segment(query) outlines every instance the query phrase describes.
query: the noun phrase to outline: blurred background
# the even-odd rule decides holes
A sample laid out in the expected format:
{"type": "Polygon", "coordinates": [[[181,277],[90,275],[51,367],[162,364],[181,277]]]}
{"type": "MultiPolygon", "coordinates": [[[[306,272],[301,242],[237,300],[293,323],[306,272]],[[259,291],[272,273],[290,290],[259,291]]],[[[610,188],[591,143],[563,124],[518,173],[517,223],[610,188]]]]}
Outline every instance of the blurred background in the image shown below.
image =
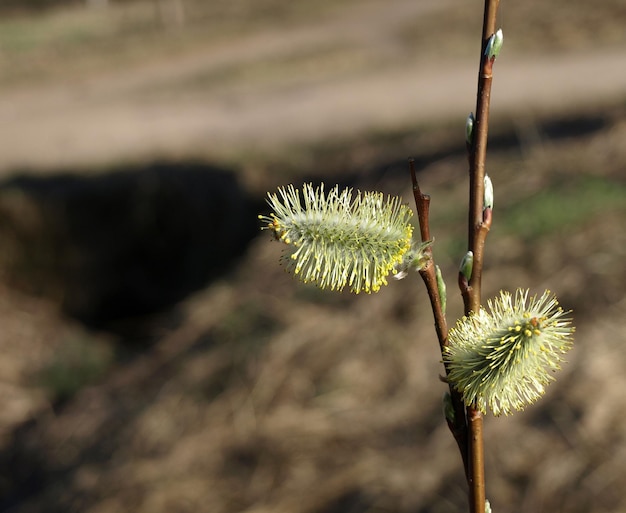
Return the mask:
{"type": "MultiPolygon", "coordinates": [[[[0,479],[0,512],[437,513],[464,511],[468,500],[458,451],[441,414],[442,370],[426,294],[417,275],[392,284],[373,295],[332,294],[296,283],[278,264],[282,245],[258,230],[257,213],[266,212],[264,195],[281,185],[324,182],[399,195],[412,204],[407,157],[415,157],[422,189],[431,195],[434,253],[448,283],[449,323],[462,313],[455,272],[465,248],[467,185],[464,122],[474,107],[483,6],[478,0],[318,0],[312,3],[283,0],[2,0],[0,7],[0,479]]],[[[542,401],[513,417],[485,419],[487,493],[495,512],[613,512],[626,510],[626,265],[626,13],[622,0],[590,2],[568,0],[504,2],[499,12],[506,43],[495,67],[487,170],[495,184],[495,221],[487,242],[484,297],[525,286],[538,293],[550,288],[573,313],[577,330],[575,347],[542,401]]]]}

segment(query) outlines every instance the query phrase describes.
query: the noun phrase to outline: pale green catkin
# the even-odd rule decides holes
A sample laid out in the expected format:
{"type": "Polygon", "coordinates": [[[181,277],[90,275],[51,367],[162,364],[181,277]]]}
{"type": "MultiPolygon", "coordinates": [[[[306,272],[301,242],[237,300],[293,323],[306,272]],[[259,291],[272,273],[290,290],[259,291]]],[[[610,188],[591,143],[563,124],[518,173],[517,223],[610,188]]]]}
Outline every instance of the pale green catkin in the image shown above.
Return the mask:
{"type": "Polygon", "coordinates": [[[486,414],[487,407],[496,415],[509,414],[514,410],[521,410],[538,399],[545,392],[545,387],[553,378],[550,373],[559,369],[563,354],[571,348],[574,329],[567,312],[559,307],[557,299],[547,290],[541,297],[533,296],[529,298],[528,290],[517,290],[514,299],[509,292],[501,292],[499,297],[488,302],[489,312],[482,307],[479,312],[461,318],[449,334],[449,345],[444,352],[444,361],[448,369],[448,380],[463,396],[464,401],[486,414]]]}
{"type": "Polygon", "coordinates": [[[325,193],[323,184],[315,188],[310,184],[305,184],[301,191],[291,185],[279,188],[277,193],[268,194],[268,203],[273,212],[269,216],[263,215],[258,216],[264,224],[263,228],[272,230],[277,238],[289,246],[283,257],[287,269],[305,283],[311,282],[324,289],[341,290],[347,287],[353,292],[375,292],[387,283],[387,277],[401,268],[412,246],[413,227],[409,222],[413,212],[396,197],[387,197],[377,192],[354,192],[350,188],[340,191],[338,186],[325,193]]]}

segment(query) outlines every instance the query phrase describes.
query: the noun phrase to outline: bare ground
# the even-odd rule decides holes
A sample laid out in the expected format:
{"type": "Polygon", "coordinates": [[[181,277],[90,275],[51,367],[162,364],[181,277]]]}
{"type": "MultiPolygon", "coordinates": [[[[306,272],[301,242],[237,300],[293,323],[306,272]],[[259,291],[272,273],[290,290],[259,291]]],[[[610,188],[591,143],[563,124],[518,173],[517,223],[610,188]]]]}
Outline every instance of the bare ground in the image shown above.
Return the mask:
{"type": "MultiPolygon", "coordinates": [[[[451,512],[464,510],[466,497],[457,451],[440,414],[440,364],[425,297],[416,277],[395,283],[372,297],[329,296],[293,282],[277,265],[280,244],[261,238],[254,240],[233,271],[143,326],[150,344],[119,352],[134,336],[92,332],[59,314],[56,302],[4,289],[0,306],[2,322],[0,510],[23,512],[113,512],[204,511],[215,513],[451,512]],[[94,357],[106,369],[61,403],[38,373],[57,361],[67,374],[94,357]]],[[[99,173],[110,164],[159,158],[225,158],[241,163],[244,177],[261,172],[260,183],[276,185],[275,164],[295,147],[327,143],[328,139],[351,142],[337,159],[349,167],[325,170],[341,179],[351,172],[387,191],[410,197],[409,187],[395,163],[407,154],[388,156],[391,149],[423,156],[423,187],[432,194],[439,261],[450,278],[456,266],[455,239],[463,229],[464,184],[456,178],[465,167],[463,154],[430,134],[471,111],[476,70],[461,41],[406,40],[418,20],[465,20],[461,1],[372,3],[341,5],[291,29],[253,26],[242,35],[195,45],[173,59],[156,57],[83,72],[67,64],[67,75],[51,71],[44,83],[22,79],[3,87],[0,102],[0,167],[7,176],[23,165],[42,175],[63,168],[99,173]],[[369,145],[367,134],[397,132],[403,140],[369,145]],[[248,155],[269,154],[262,167],[244,165],[248,155]]],[[[514,7],[505,12],[510,55],[498,61],[492,111],[519,141],[510,146],[495,137],[490,163],[498,197],[485,282],[485,295],[516,286],[556,290],[566,308],[574,308],[578,329],[575,349],[543,401],[508,419],[487,418],[487,494],[497,512],[610,512],[626,510],[623,477],[626,471],[624,315],[626,311],[624,201],[595,206],[581,220],[574,215],[584,207],[583,195],[567,206],[578,221],[542,235],[508,223],[547,188],[566,187],[585,177],[605,180],[618,191],[624,186],[626,121],[623,104],[626,87],[626,54],[620,39],[601,40],[598,47],[556,44],[556,55],[516,41],[514,7]],[[553,135],[549,121],[558,116],[582,127],[553,135]],[[601,120],[589,129],[585,116],[601,120]]],[[[450,279],[450,319],[461,311],[450,279]]],[[[320,176],[313,165],[297,174],[320,176]]],[[[618,8],[605,27],[621,18],[618,8]]],[[[318,161],[330,160],[323,150],[318,161]]]]}
{"type": "MultiPolygon", "coordinates": [[[[19,166],[43,169],[64,166],[100,167],[153,156],[176,157],[192,154],[212,158],[261,149],[282,148],[378,130],[428,124],[456,118],[473,109],[477,65],[467,56],[473,45],[462,39],[451,44],[442,33],[416,43],[404,40],[419,20],[460,10],[460,1],[416,1],[401,0],[390,9],[385,3],[376,1],[342,6],[332,13],[291,28],[282,26],[240,33],[227,40],[200,44],[181,55],[121,64],[107,71],[62,75],[43,83],[20,83],[3,91],[0,97],[0,168],[6,173],[19,166]]],[[[523,47],[512,29],[510,54],[498,64],[492,109],[500,116],[512,116],[521,109],[524,114],[561,114],[580,104],[588,108],[622,99],[626,88],[626,46],[618,44],[567,50],[520,52],[515,45],[523,47]]]]}

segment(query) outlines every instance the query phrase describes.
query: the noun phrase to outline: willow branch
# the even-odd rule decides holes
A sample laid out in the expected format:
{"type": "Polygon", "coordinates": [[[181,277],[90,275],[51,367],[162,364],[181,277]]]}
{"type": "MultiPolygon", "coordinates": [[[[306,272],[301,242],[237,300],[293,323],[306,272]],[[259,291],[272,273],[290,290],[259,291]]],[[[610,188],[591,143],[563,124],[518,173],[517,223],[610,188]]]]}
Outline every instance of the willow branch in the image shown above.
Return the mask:
{"type": "MultiPolygon", "coordinates": [[[[491,224],[491,209],[484,209],[484,184],[488,131],[489,112],[494,58],[490,58],[485,52],[489,39],[496,31],[495,23],[499,0],[485,0],[481,53],[478,81],[476,112],[469,155],[469,181],[468,250],[473,252],[473,268],[469,283],[460,280],[466,315],[479,310],[481,302],[481,285],[485,240],[491,224]]],[[[483,434],[483,415],[470,404],[466,412],[468,435],[468,477],[470,508],[470,513],[484,513],[485,505],[485,488],[483,434]]]]}
{"type": "MultiPolygon", "coordinates": [[[[448,342],[448,330],[446,318],[443,308],[436,276],[436,268],[433,258],[432,249],[430,245],[425,251],[429,257],[428,262],[419,272],[425,284],[432,308],[436,332],[442,354],[448,342]]],[[[467,425],[465,418],[465,406],[460,393],[450,386],[450,394],[454,412],[454,419],[446,419],[450,430],[459,448],[463,462],[466,476],[469,476],[468,443],[467,425]]],[[[409,165],[411,175],[420,231],[421,241],[426,242],[432,240],[429,219],[430,196],[421,192],[417,179],[413,160],[411,158],[409,165]]]]}
{"type": "Polygon", "coordinates": [[[470,512],[475,513],[484,513],[485,509],[485,498],[486,500],[485,486],[483,432],[483,417],[481,412],[470,406],[467,409],[469,464],[468,480],[469,490],[470,512]]]}

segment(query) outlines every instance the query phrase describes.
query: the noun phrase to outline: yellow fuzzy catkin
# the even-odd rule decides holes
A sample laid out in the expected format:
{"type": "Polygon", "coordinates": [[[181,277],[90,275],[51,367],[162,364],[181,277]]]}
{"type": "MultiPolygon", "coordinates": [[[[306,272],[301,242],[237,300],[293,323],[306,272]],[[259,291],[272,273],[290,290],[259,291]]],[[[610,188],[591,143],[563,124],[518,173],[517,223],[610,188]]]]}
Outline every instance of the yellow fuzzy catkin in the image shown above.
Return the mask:
{"type": "Polygon", "coordinates": [[[375,292],[387,283],[387,277],[399,269],[411,253],[413,228],[409,221],[412,215],[411,209],[396,197],[385,197],[382,193],[354,191],[350,188],[341,190],[336,186],[326,193],[322,183],[318,188],[306,183],[301,191],[291,185],[279,188],[277,193],[268,194],[268,203],[272,210],[271,215],[259,215],[265,229],[272,230],[277,238],[289,247],[283,256],[286,268],[305,283],[313,283],[324,289],[341,290],[347,287],[353,292],[375,292]]]}
{"type": "Polygon", "coordinates": [[[529,296],[528,290],[518,290],[514,297],[508,292],[502,291],[497,298],[488,302],[489,312],[482,307],[478,312],[461,318],[450,331],[443,357],[448,370],[448,380],[463,396],[464,401],[485,413],[488,407],[496,415],[507,415],[536,401],[545,392],[545,387],[553,378],[550,373],[559,369],[563,354],[571,348],[574,330],[567,312],[560,308],[557,299],[547,290],[541,297],[529,296]]]}

